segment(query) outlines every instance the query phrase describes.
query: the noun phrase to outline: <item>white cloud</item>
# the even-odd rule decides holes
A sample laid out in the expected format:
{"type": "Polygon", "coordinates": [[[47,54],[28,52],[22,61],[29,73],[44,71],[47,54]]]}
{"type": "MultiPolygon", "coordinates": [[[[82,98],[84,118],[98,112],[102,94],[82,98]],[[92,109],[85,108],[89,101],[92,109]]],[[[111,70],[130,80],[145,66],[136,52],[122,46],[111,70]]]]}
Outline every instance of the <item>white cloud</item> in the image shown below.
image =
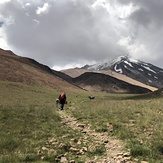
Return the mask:
{"type": "Polygon", "coordinates": [[[12,1],[10,0],[0,0],[0,4],[12,1]]]}
{"type": "Polygon", "coordinates": [[[38,15],[43,13],[47,13],[49,8],[50,7],[48,3],[44,3],[43,7],[38,7],[36,11],[36,12],[38,15]]]}
{"type": "Polygon", "coordinates": [[[5,32],[3,28],[0,27],[0,48],[7,50],[9,50],[10,49],[7,43],[6,38],[5,32]]]}
{"type": "Polygon", "coordinates": [[[82,66],[88,64],[88,65],[92,65],[96,63],[96,61],[81,60],[80,61],[76,61],[75,63],[66,64],[61,66],[53,66],[52,69],[56,70],[60,71],[58,70],[63,70],[67,69],[79,67],[78,68],[84,67],[82,66]]]}

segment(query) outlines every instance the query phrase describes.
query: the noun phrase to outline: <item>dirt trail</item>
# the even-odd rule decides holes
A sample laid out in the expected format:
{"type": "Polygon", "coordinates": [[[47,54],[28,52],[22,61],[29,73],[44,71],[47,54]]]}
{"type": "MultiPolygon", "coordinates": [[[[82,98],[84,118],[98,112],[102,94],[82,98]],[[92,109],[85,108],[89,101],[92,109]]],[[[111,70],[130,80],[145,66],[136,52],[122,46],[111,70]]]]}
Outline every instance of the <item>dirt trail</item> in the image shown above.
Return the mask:
{"type": "Polygon", "coordinates": [[[62,120],[62,123],[67,125],[73,129],[73,130],[77,130],[82,133],[84,138],[93,140],[94,144],[93,145],[95,146],[99,144],[101,144],[105,145],[106,152],[106,156],[103,157],[105,158],[94,158],[94,160],[90,160],[86,162],[88,163],[133,163],[137,161],[131,161],[130,154],[130,153],[123,150],[123,144],[120,140],[114,139],[108,136],[107,133],[98,133],[93,130],[90,129],[90,126],[83,123],[82,124],[78,122],[75,118],[71,116],[64,110],[62,111],[58,111],[59,114],[62,120]]]}

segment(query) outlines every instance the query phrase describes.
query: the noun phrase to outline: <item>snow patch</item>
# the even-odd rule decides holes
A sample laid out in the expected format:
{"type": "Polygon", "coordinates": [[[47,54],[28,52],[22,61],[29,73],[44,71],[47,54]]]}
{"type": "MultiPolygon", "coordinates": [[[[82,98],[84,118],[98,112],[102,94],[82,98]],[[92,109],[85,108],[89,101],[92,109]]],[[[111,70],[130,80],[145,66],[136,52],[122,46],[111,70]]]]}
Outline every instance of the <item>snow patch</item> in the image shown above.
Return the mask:
{"type": "Polygon", "coordinates": [[[125,63],[131,67],[133,67],[132,64],[126,61],[123,62],[125,63]]]}
{"type": "Polygon", "coordinates": [[[143,73],[144,70],[140,68],[138,70],[142,71],[143,73]]]}
{"type": "Polygon", "coordinates": [[[129,61],[134,63],[138,63],[140,61],[130,58],[129,57],[129,61]]]}
{"type": "Polygon", "coordinates": [[[114,70],[117,72],[122,74],[123,73],[122,69],[119,68],[118,70],[117,65],[115,65],[114,70]]]}
{"type": "Polygon", "coordinates": [[[152,81],[150,80],[147,81],[150,83],[152,83],[152,81]]]}
{"type": "Polygon", "coordinates": [[[144,68],[156,74],[156,72],[151,69],[149,68],[151,67],[143,66],[144,68]]]}
{"type": "Polygon", "coordinates": [[[156,79],[158,79],[158,77],[156,76],[153,77],[156,79]]]}

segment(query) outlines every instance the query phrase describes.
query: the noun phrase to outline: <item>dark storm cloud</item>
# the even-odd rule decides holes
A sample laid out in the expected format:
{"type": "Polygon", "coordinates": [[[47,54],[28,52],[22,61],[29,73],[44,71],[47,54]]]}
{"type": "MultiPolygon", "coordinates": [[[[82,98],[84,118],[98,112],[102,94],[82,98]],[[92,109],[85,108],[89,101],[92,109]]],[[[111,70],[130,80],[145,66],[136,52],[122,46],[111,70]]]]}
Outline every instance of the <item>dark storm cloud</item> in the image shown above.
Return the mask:
{"type": "Polygon", "coordinates": [[[163,21],[162,16],[163,12],[162,7],[163,9],[163,1],[159,0],[158,1],[148,0],[149,1],[143,0],[132,0],[133,4],[139,6],[139,10],[135,11],[131,16],[131,18],[139,24],[142,25],[140,24],[144,24],[146,23],[146,19],[148,19],[148,25],[149,23],[149,22],[154,25],[158,27],[160,27],[161,24],[162,26],[163,21]],[[143,23],[143,18],[145,18],[145,20],[143,23]]]}
{"type": "Polygon", "coordinates": [[[0,27],[2,27],[3,23],[3,22],[0,21],[0,27]]]}
{"type": "Polygon", "coordinates": [[[100,60],[111,57],[113,58],[124,52],[124,48],[114,43],[118,41],[118,37],[114,31],[112,24],[110,24],[109,19],[110,15],[105,9],[100,6],[95,9],[91,6],[94,1],[85,2],[77,0],[77,1],[68,0],[52,1],[48,1],[41,2],[40,1],[25,3],[14,0],[14,1],[5,4],[1,10],[1,12],[6,20],[10,18],[10,24],[6,25],[7,40],[9,45],[15,49],[19,54],[27,56],[32,57],[52,67],[54,65],[60,65],[78,61],[83,60],[96,60],[94,61],[100,60]],[[46,2],[48,7],[47,11],[42,13],[38,11],[38,7],[42,8],[46,2]]]}
{"type": "Polygon", "coordinates": [[[105,59],[113,59],[120,55],[124,55],[129,54],[134,57],[145,61],[150,62],[162,67],[160,62],[163,58],[162,52],[163,50],[162,43],[163,39],[160,37],[163,33],[163,21],[162,17],[163,13],[163,1],[159,0],[156,1],[152,0],[106,0],[90,0],[86,1],[80,0],[13,0],[0,5],[0,21],[4,22],[3,26],[0,24],[2,31],[5,35],[7,43],[12,50],[19,55],[21,55],[33,58],[40,62],[52,67],[54,66],[63,67],[67,65],[73,65],[77,64],[81,66],[84,62],[88,63],[93,61],[97,61],[105,59]]]}
{"type": "Polygon", "coordinates": [[[129,26],[130,30],[134,36],[132,42],[136,42],[141,44],[142,45],[146,48],[146,54],[140,54],[145,61],[148,61],[161,67],[163,67],[163,65],[161,62],[162,59],[163,61],[163,57],[162,53],[163,49],[162,47],[163,41],[162,37],[163,31],[163,21],[162,17],[163,13],[163,1],[161,0],[154,1],[152,0],[119,0],[119,3],[126,5],[130,3],[134,4],[133,5],[138,7],[127,19],[129,26]]]}

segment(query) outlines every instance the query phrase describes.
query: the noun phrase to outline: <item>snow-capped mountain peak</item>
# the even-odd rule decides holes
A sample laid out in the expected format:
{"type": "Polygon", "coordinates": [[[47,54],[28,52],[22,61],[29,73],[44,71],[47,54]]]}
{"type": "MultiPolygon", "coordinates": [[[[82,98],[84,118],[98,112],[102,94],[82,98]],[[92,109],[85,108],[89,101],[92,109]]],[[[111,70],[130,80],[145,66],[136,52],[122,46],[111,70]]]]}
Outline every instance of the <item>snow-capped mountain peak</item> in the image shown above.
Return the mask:
{"type": "Polygon", "coordinates": [[[131,66],[132,66],[131,62],[135,63],[139,62],[139,61],[132,58],[128,56],[120,56],[115,59],[111,61],[107,60],[104,60],[92,65],[87,65],[82,68],[85,68],[91,70],[99,71],[103,70],[107,70],[111,68],[110,67],[116,64],[118,64],[122,62],[123,62],[131,66]]]}
{"type": "Polygon", "coordinates": [[[163,69],[160,68],[153,65],[152,64],[143,62],[139,60],[134,59],[128,56],[119,56],[119,57],[111,61],[105,60],[90,66],[87,65],[87,67],[82,67],[90,70],[100,71],[105,70],[110,70],[123,74],[132,78],[148,85],[153,86],[159,88],[163,87],[163,69]]]}
{"type": "Polygon", "coordinates": [[[137,63],[139,61],[128,56],[120,56],[118,57],[114,60],[111,62],[111,64],[118,63],[123,61],[127,63],[128,62],[133,62],[137,63]]]}

